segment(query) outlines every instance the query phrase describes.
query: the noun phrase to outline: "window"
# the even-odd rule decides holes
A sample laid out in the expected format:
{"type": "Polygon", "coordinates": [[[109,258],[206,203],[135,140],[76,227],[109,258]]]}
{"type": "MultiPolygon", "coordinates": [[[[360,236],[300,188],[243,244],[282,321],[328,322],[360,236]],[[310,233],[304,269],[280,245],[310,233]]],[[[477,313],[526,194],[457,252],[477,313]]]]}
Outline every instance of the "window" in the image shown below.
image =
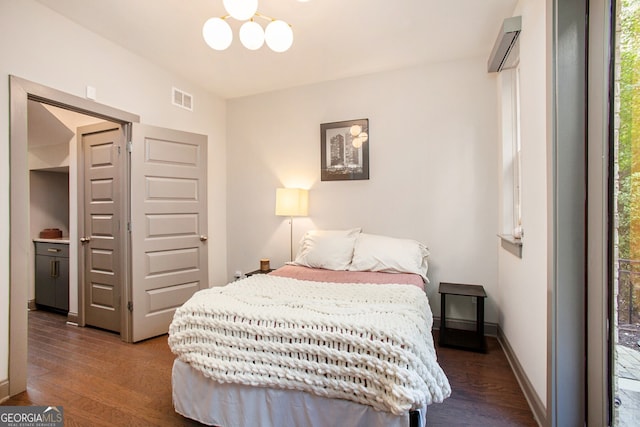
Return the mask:
{"type": "Polygon", "coordinates": [[[499,75],[500,86],[501,116],[501,164],[502,168],[501,183],[501,237],[514,243],[521,244],[521,239],[523,235],[522,223],[521,194],[521,149],[520,126],[520,71],[517,63],[513,68],[501,71],[499,75]]]}

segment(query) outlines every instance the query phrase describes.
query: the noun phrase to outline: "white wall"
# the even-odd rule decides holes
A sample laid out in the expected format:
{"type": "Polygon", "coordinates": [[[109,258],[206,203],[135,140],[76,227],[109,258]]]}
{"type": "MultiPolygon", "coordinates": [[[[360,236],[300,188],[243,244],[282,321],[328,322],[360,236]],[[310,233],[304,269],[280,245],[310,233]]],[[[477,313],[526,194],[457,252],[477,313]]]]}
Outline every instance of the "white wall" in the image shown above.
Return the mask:
{"type": "MultiPolygon", "coordinates": [[[[296,244],[306,230],[314,228],[343,228],[360,226],[367,232],[414,239],[424,242],[431,250],[428,291],[434,316],[440,313],[438,289],[440,280],[483,284],[489,296],[486,312],[486,321],[497,323],[497,188],[497,161],[498,139],[495,76],[486,73],[486,57],[468,60],[428,65],[263,94],[229,101],[227,109],[228,155],[228,271],[231,276],[235,270],[250,271],[258,268],[260,258],[270,258],[274,268],[289,260],[289,219],[274,216],[275,189],[280,186],[309,188],[310,217],[294,219],[296,244]],[[370,180],[320,182],[320,123],[369,118],[370,180]]],[[[452,316],[474,319],[470,298],[452,316]]]]}
{"type": "MultiPolygon", "coordinates": [[[[526,235],[522,260],[496,247],[498,225],[497,98],[495,77],[486,73],[486,57],[425,66],[309,86],[224,102],[194,85],[105,40],[30,0],[0,0],[0,28],[7,37],[0,37],[0,99],[8,100],[7,76],[11,74],[82,97],[88,84],[97,88],[98,102],[140,115],[143,123],[207,134],[209,138],[209,266],[212,285],[224,284],[237,268],[244,271],[257,269],[261,258],[271,258],[273,266],[281,265],[289,256],[289,231],[287,219],[274,216],[275,187],[298,186],[310,188],[310,217],[295,219],[295,242],[307,229],[361,226],[368,232],[418,239],[429,245],[431,253],[429,294],[435,316],[439,315],[437,283],[444,280],[484,284],[489,296],[485,320],[499,323],[541,400],[546,402],[546,269],[545,92],[545,2],[522,0],[516,13],[524,15],[521,48],[522,74],[523,218],[526,235]],[[320,182],[320,123],[367,117],[370,121],[371,180],[349,182],[320,182]],[[194,113],[173,107],[169,102],[172,85],[195,95],[194,113]]],[[[9,213],[9,143],[7,131],[0,133],[0,249],[0,276],[0,384],[8,377],[9,213]]],[[[8,102],[0,102],[0,129],[9,128],[8,102]]],[[[471,318],[471,304],[453,315],[471,318]]]]}
{"type": "Polygon", "coordinates": [[[67,140],[65,143],[61,144],[41,146],[29,148],[28,155],[28,165],[30,170],[46,169],[54,167],[70,167],[69,143],[67,140]]]}
{"type": "MultiPolygon", "coordinates": [[[[59,228],[62,232],[63,236],[68,237],[69,233],[69,173],[34,170],[30,172],[30,220],[31,229],[29,239],[39,238],[39,232],[46,228],[59,228]]],[[[30,294],[30,299],[34,296],[30,294]]]]}
{"type": "Polygon", "coordinates": [[[546,75],[546,14],[545,3],[537,0],[521,0],[513,16],[522,15],[522,31],[520,35],[521,123],[522,223],[524,230],[522,258],[520,259],[503,249],[498,250],[498,286],[499,323],[515,354],[542,403],[546,403],[547,317],[547,188],[546,172],[547,168],[546,137],[547,88],[546,75]]]}
{"type": "Polygon", "coordinates": [[[0,240],[0,279],[0,384],[8,378],[9,226],[9,139],[8,83],[8,75],[15,75],[80,97],[84,96],[86,84],[97,88],[97,102],[139,115],[143,123],[189,131],[208,135],[209,145],[209,267],[211,283],[219,283],[226,279],[226,223],[225,102],[187,81],[159,68],[140,57],[103,39],[31,0],[0,0],[0,27],[3,35],[0,39],[0,81],[0,98],[6,101],[0,103],[0,129],[5,129],[0,135],[0,240]],[[172,85],[195,95],[195,112],[190,112],[174,107],[170,103],[172,85]]]}

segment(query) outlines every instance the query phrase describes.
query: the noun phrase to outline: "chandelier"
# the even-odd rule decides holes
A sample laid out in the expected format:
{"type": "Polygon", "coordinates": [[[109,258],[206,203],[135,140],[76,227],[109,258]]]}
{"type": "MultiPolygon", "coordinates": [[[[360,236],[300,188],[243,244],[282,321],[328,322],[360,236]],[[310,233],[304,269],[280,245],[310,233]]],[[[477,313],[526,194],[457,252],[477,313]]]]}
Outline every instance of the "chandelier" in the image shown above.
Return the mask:
{"type": "Polygon", "coordinates": [[[262,47],[265,42],[271,50],[278,52],[285,52],[290,48],[293,42],[293,32],[290,25],[284,21],[266,16],[258,12],[258,0],[223,0],[223,4],[228,15],[208,19],[205,23],[202,30],[204,40],[213,50],[226,50],[233,41],[233,33],[227,19],[231,17],[239,21],[245,21],[240,28],[239,37],[242,44],[246,49],[256,50],[262,47]],[[264,29],[255,19],[269,21],[264,29]]]}

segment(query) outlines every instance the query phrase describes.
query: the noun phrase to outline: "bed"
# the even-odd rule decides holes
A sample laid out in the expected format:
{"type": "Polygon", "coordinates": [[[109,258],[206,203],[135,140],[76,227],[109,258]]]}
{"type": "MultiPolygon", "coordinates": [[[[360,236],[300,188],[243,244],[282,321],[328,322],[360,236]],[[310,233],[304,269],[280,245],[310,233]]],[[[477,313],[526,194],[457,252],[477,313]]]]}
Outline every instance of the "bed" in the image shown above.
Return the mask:
{"type": "Polygon", "coordinates": [[[176,357],[172,372],[173,403],[177,413],[205,424],[226,427],[257,425],[264,426],[425,426],[428,404],[443,401],[450,393],[449,383],[437,360],[431,332],[432,318],[425,292],[427,249],[417,242],[363,234],[359,229],[308,232],[303,239],[295,262],[267,274],[258,274],[226,285],[200,291],[176,311],[169,333],[169,344],[176,357]]]}

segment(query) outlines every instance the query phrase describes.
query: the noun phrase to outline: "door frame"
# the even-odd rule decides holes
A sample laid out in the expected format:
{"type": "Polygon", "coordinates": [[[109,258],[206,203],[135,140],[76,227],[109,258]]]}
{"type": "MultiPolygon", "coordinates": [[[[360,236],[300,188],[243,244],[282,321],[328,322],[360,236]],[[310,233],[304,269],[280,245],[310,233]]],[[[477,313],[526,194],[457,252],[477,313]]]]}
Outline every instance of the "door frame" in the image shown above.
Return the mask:
{"type": "Polygon", "coordinates": [[[611,378],[612,372],[613,324],[611,295],[613,283],[612,233],[614,224],[612,199],[613,179],[613,103],[611,97],[614,91],[613,83],[615,11],[610,0],[589,0],[588,65],[587,157],[587,257],[586,326],[587,330],[586,351],[586,424],[608,426],[613,422],[612,405],[613,398],[611,378]]]}
{"type": "MultiPolygon", "coordinates": [[[[129,136],[132,122],[140,122],[139,116],[60,91],[15,76],[9,75],[10,119],[9,140],[10,160],[9,259],[9,395],[12,396],[26,390],[27,381],[28,289],[29,278],[28,259],[30,240],[28,208],[29,200],[28,156],[27,151],[28,126],[27,109],[29,99],[36,101],[121,124],[129,136]]],[[[122,339],[126,341],[131,339],[128,325],[123,330],[122,339]]],[[[129,294],[128,281],[124,280],[122,298],[129,294]]],[[[77,240],[78,236],[69,236],[77,240]]]]}
{"type": "Polygon", "coordinates": [[[547,363],[546,426],[584,426],[586,417],[586,317],[587,241],[593,236],[587,236],[586,186],[587,182],[587,78],[586,74],[589,0],[547,0],[550,38],[547,44],[548,52],[547,74],[549,89],[548,93],[547,192],[548,211],[547,288],[547,363]]]}
{"type": "Polygon", "coordinates": [[[611,395],[608,377],[611,360],[608,340],[610,336],[610,303],[607,291],[611,278],[611,266],[608,245],[610,237],[610,205],[609,182],[611,171],[609,96],[612,52],[610,43],[614,27],[611,20],[611,0],[548,0],[552,15],[551,102],[551,131],[549,153],[550,174],[549,259],[547,345],[547,417],[545,425],[553,426],[572,425],[610,425],[611,395]]]}

